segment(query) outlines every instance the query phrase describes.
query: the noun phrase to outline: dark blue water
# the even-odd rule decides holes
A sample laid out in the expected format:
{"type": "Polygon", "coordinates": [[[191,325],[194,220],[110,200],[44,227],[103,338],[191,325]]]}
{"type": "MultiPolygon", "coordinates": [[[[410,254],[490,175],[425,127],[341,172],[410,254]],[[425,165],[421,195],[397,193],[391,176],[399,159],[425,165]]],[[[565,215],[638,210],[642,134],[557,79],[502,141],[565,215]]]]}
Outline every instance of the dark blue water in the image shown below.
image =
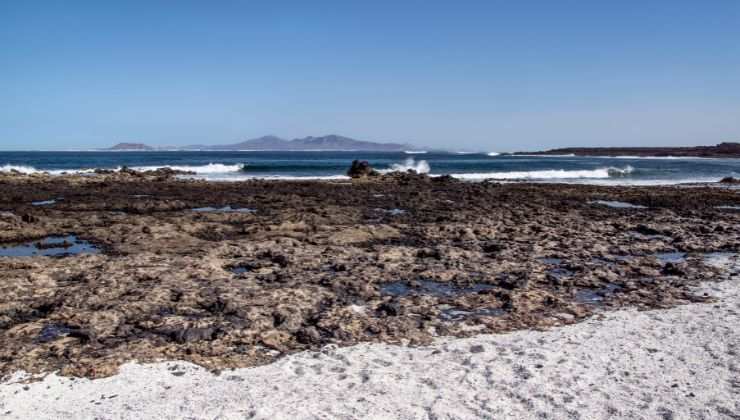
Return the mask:
{"type": "Polygon", "coordinates": [[[156,152],[0,152],[0,172],[15,169],[24,172],[46,171],[56,174],[64,172],[89,171],[96,168],[114,169],[126,166],[136,169],[150,169],[168,167],[196,172],[195,176],[212,180],[234,180],[252,178],[342,178],[353,159],[368,160],[373,167],[383,171],[412,168],[435,175],[449,174],[465,180],[525,180],[613,184],[666,184],[684,182],[714,182],[726,176],[740,176],[740,159],[656,158],[640,158],[497,156],[482,154],[427,153],[423,154],[410,154],[399,152],[211,152],[204,151],[156,152]]]}

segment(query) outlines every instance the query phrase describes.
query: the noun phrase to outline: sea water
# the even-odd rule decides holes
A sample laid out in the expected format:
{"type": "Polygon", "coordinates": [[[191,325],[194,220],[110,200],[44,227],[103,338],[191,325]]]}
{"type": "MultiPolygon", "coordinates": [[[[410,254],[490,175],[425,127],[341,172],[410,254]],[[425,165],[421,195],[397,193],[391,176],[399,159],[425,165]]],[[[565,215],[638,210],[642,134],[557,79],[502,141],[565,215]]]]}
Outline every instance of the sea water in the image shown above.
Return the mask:
{"type": "Polygon", "coordinates": [[[107,152],[94,151],[70,152],[0,152],[0,171],[7,172],[13,170],[25,173],[46,172],[56,175],[64,173],[80,173],[92,176],[95,169],[117,169],[124,166],[139,170],[165,168],[193,172],[192,177],[216,181],[232,181],[256,178],[297,180],[320,179],[346,179],[345,173],[354,159],[366,160],[380,172],[413,170],[434,176],[449,175],[462,180],[473,181],[488,180],[510,182],[518,181],[637,185],[655,185],[700,182],[715,182],[726,176],[740,177],[740,159],[686,158],[626,158],[559,156],[515,156],[491,153],[445,153],[433,152],[423,153],[345,151],[341,152],[194,151],[107,152]]]}

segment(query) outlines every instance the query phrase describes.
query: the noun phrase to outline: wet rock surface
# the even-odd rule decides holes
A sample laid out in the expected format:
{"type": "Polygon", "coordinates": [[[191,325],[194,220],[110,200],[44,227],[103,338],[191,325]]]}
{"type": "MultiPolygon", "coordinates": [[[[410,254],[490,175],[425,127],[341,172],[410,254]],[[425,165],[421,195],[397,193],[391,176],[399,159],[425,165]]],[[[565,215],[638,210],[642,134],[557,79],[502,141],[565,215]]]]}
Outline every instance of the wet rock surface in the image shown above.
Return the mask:
{"type": "Polygon", "coordinates": [[[729,274],[711,258],[733,258],[740,247],[740,214],[716,209],[718,205],[740,205],[740,194],[724,188],[631,187],[474,183],[414,174],[395,174],[352,183],[251,181],[236,183],[209,183],[154,174],[115,173],[90,176],[0,176],[0,230],[2,244],[25,243],[69,231],[97,246],[101,252],[54,258],[41,255],[0,257],[0,374],[21,370],[99,377],[113,374],[124,361],[188,360],[214,370],[267,363],[283,354],[335,344],[346,345],[367,341],[417,345],[445,335],[462,336],[527,328],[544,328],[578,321],[599,312],[627,306],[651,309],[709,300],[690,289],[700,281],[720,281],[729,274]],[[589,203],[596,200],[620,201],[646,207],[637,211],[621,211],[589,203]],[[52,206],[34,206],[30,203],[50,197],[65,197],[52,206]],[[199,208],[226,208],[257,211],[194,212],[199,208]],[[376,209],[404,209],[396,215],[376,209]]]}
{"type": "Polygon", "coordinates": [[[190,209],[195,212],[212,213],[251,213],[256,211],[254,209],[233,207],[229,206],[219,207],[220,208],[212,207],[203,207],[190,209]]]}
{"type": "Polygon", "coordinates": [[[368,161],[364,161],[354,160],[351,165],[347,172],[347,175],[352,178],[362,178],[372,176],[376,176],[380,174],[373,169],[370,165],[368,161]]]}
{"type": "Polygon", "coordinates": [[[592,202],[595,205],[599,205],[617,209],[644,209],[646,206],[637,205],[629,203],[618,201],[600,200],[596,200],[592,202]]]}

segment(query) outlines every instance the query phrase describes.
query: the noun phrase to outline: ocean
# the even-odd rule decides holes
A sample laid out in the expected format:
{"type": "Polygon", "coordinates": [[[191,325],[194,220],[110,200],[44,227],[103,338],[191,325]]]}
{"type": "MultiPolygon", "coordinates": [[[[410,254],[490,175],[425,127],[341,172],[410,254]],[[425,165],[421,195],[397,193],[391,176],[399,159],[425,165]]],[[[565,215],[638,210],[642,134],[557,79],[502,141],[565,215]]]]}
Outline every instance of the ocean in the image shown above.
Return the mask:
{"type": "Polygon", "coordinates": [[[457,154],[451,153],[389,152],[333,152],[200,151],[103,152],[97,151],[73,152],[39,152],[0,152],[0,171],[16,170],[27,173],[44,172],[59,174],[66,172],[88,173],[97,168],[116,169],[125,166],[135,169],[153,169],[165,167],[195,172],[193,177],[216,181],[233,181],[256,178],[269,179],[344,179],[346,171],[354,159],[367,160],[375,168],[381,171],[414,169],[432,175],[449,175],[467,181],[497,180],[506,181],[554,182],[632,185],[657,185],[696,182],[715,182],[726,176],[740,176],[740,159],[686,158],[590,157],[562,156],[516,156],[481,153],[457,154]]]}

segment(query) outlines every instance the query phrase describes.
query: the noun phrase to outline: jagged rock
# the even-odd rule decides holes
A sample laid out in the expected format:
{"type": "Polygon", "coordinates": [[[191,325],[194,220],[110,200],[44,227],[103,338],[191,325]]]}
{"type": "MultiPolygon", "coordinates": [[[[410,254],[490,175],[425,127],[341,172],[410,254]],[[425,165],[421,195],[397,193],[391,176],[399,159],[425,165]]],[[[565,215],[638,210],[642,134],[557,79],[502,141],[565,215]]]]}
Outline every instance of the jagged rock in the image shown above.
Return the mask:
{"type": "Polygon", "coordinates": [[[662,234],[662,232],[658,230],[644,224],[639,224],[635,229],[635,231],[643,235],[658,235],[662,234]]]}
{"type": "Polygon", "coordinates": [[[207,340],[209,341],[215,339],[216,329],[212,327],[204,327],[200,328],[196,327],[185,328],[174,331],[171,334],[171,338],[175,341],[181,343],[186,343],[207,340]]]}
{"type": "Polygon", "coordinates": [[[38,222],[38,218],[34,216],[31,214],[26,213],[21,216],[22,222],[32,224],[38,222]]]}
{"type": "Polygon", "coordinates": [[[671,262],[666,263],[661,272],[665,275],[678,276],[685,274],[685,270],[682,264],[675,263],[671,262]]]}
{"type": "Polygon", "coordinates": [[[402,313],[402,309],[400,303],[396,301],[392,301],[388,302],[384,302],[379,305],[377,309],[379,313],[384,314],[388,316],[397,316],[402,313]]]}
{"type": "Polygon", "coordinates": [[[529,283],[529,279],[527,277],[520,275],[506,275],[497,279],[498,285],[503,288],[508,290],[521,289],[526,288],[529,283]]]}
{"type": "Polygon", "coordinates": [[[347,173],[348,176],[352,178],[363,178],[371,176],[376,176],[380,174],[370,166],[369,162],[365,161],[354,160],[351,165],[347,173]]]}
{"type": "Polygon", "coordinates": [[[488,253],[494,254],[499,252],[505,249],[506,247],[503,243],[495,241],[489,241],[482,244],[481,248],[483,252],[488,253]]]}
{"type": "Polygon", "coordinates": [[[306,344],[317,344],[321,342],[321,336],[318,330],[314,326],[310,326],[300,330],[296,333],[296,337],[299,342],[306,344]]]}

